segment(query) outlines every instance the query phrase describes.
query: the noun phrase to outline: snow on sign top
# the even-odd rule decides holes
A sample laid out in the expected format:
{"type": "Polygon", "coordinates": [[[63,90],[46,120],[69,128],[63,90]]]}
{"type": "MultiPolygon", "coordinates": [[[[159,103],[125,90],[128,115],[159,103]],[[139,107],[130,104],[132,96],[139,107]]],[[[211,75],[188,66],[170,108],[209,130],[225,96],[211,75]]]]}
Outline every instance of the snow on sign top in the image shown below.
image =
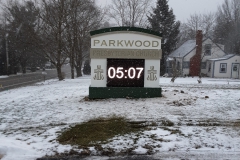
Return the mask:
{"type": "Polygon", "coordinates": [[[162,37],[162,34],[158,32],[151,30],[142,28],[134,27],[112,27],[110,28],[106,28],[93,31],[90,32],[90,35],[93,36],[99,34],[111,32],[120,31],[132,31],[145,33],[153,35],[160,37],[162,37]]]}

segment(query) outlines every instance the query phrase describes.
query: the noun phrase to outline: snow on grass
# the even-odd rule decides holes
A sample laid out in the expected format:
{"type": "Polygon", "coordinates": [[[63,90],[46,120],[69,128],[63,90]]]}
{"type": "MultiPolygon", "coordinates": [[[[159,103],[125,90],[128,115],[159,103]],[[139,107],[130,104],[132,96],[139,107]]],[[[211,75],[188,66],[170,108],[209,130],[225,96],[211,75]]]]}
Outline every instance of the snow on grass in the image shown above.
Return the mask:
{"type": "MultiPolygon", "coordinates": [[[[231,151],[236,152],[240,152],[240,134],[239,127],[234,125],[240,118],[240,80],[202,78],[202,84],[197,84],[197,78],[177,78],[175,83],[171,83],[169,78],[160,78],[160,85],[163,91],[163,97],[159,98],[139,99],[109,99],[94,101],[85,101],[83,97],[88,96],[88,88],[90,84],[90,77],[84,77],[78,79],[61,81],[53,80],[38,83],[34,85],[0,92],[0,154],[4,155],[3,160],[18,159],[28,160],[41,157],[47,154],[50,155],[56,152],[61,153],[71,150],[72,146],[59,144],[56,139],[63,129],[75,124],[85,122],[91,119],[100,117],[123,116],[132,121],[145,121],[157,123],[155,127],[149,128],[149,130],[138,133],[115,137],[102,147],[114,149],[115,152],[131,152],[137,154],[145,154],[168,151],[203,151],[226,152],[231,151]],[[162,126],[164,119],[174,123],[174,126],[162,126]]],[[[95,148],[91,148],[93,154],[95,148]]]]}
{"type": "Polygon", "coordinates": [[[2,78],[8,78],[10,76],[0,76],[0,80],[2,78]]]}

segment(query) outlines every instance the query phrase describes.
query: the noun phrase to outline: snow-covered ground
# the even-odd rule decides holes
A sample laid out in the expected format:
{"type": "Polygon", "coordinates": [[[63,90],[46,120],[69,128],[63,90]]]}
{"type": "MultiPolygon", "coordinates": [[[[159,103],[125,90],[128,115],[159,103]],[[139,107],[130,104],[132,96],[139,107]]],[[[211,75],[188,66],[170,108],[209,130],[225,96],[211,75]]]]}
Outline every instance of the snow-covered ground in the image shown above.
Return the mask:
{"type": "Polygon", "coordinates": [[[10,76],[0,76],[0,80],[2,78],[8,78],[10,76]]]}
{"type": "MultiPolygon", "coordinates": [[[[97,101],[84,101],[84,97],[88,95],[88,88],[90,84],[90,77],[82,77],[74,80],[68,79],[64,81],[51,80],[30,86],[0,92],[0,158],[3,154],[3,160],[10,160],[15,159],[30,160],[53,154],[56,152],[60,153],[71,150],[75,146],[63,145],[59,144],[56,140],[57,135],[65,128],[78,123],[85,122],[91,119],[101,117],[108,117],[114,115],[123,116],[132,121],[143,121],[154,122],[156,125],[149,130],[139,133],[122,136],[116,136],[107,144],[102,145],[103,148],[112,148],[116,152],[123,152],[131,149],[133,153],[139,154],[156,153],[155,156],[163,156],[166,152],[168,157],[174,154],[186,154],[196,153],[200,155],[208,153],[214,156],[221,154],[233,158],[240,157],[240,80],[202,78],[202,84],[197,84],[197,78],[180,78],[176,79],[175,83],[171,83],[169,78],[160,78],[160,85],[163,90],[163,97],[159,98],[141,99],[109,99],[97,101]],[[170,121],[175,124],[171,127],[162,127],[163,121],[170,121]]],[[[90,148],[93,154],[95,152],[94,148],[90,148]]]]}

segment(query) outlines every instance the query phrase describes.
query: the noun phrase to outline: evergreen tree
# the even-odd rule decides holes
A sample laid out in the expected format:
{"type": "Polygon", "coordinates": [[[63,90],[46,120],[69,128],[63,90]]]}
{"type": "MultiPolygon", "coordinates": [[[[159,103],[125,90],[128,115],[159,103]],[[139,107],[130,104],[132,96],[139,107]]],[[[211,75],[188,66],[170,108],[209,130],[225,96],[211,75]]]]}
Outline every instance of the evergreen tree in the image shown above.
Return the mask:
{"type": "Polygon", "coordinates": [[[11,69],[14,66],[18,66],[18,64],[20,64],[22,68],[23,73],[26,73],[26,68],[27,66],[32,67],[37,67],[34,65],[41,65],[39,64],[42,59],[41,57],[36,55],[35,52],[36,49],[34,43],[37,43],[38,36],[36,32],[37,19],[38,17],[39,9],[37,8],[36,7],[34,3],[30,1],[26,1],[22,4],[17,2],[10,3],[10,7],[7,7],[8,21],[8,30],[9,38],[8,36],[9,52],[9,58],[11,66],[11,69]]]}
{"type": "Polygon", "coordinates": [[[168,0],[158,0],[156,4],[156,8],[153,8],[153,13],[152,13],[148,16],[148,20],[150,24],[150,29],[162,33],[162,42],[165,44],[162,44],[162,49],[163,53],[161,61],[161,68],[160,72],[162,76],[165,72],[165,67],[166,69],[165,63],[166,65],[166,59],[169,54],[176,48],[179,39],[179,35],[178,37],[180,30],[179,31],[180,23],[178,20],[176,23],[175,18],[175,16],[172,9],[169,9],[168,0]]]}

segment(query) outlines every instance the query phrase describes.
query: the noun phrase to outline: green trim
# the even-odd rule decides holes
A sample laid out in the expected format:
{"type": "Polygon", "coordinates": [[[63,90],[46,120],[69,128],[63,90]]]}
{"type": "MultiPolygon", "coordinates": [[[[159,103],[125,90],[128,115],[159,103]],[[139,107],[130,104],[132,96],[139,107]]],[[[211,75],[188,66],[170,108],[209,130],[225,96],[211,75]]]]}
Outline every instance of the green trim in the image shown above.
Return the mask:
{"type": "Polygon", "coordinates": [[[134,27],[110,27],[112,28],[107,28],[91,31],[90,34],[91,36],[95,35],[109,32],[122,31],[133,31],[145,33],[157,36],[162,37],[162,36],[163,35],[158,32],[151,30],[142,28],[134,27]]]}
{"type": "Polygon", "coordinates": [[[128,98],[126,97],[133,98],[147,98],[162,97],[162,93],[161,95],[162,89],[160,88],[151,88],[133,87],[91,87],[90,85],[89,90],[89,99],[96,99],[115,98],[128,98]]]}

